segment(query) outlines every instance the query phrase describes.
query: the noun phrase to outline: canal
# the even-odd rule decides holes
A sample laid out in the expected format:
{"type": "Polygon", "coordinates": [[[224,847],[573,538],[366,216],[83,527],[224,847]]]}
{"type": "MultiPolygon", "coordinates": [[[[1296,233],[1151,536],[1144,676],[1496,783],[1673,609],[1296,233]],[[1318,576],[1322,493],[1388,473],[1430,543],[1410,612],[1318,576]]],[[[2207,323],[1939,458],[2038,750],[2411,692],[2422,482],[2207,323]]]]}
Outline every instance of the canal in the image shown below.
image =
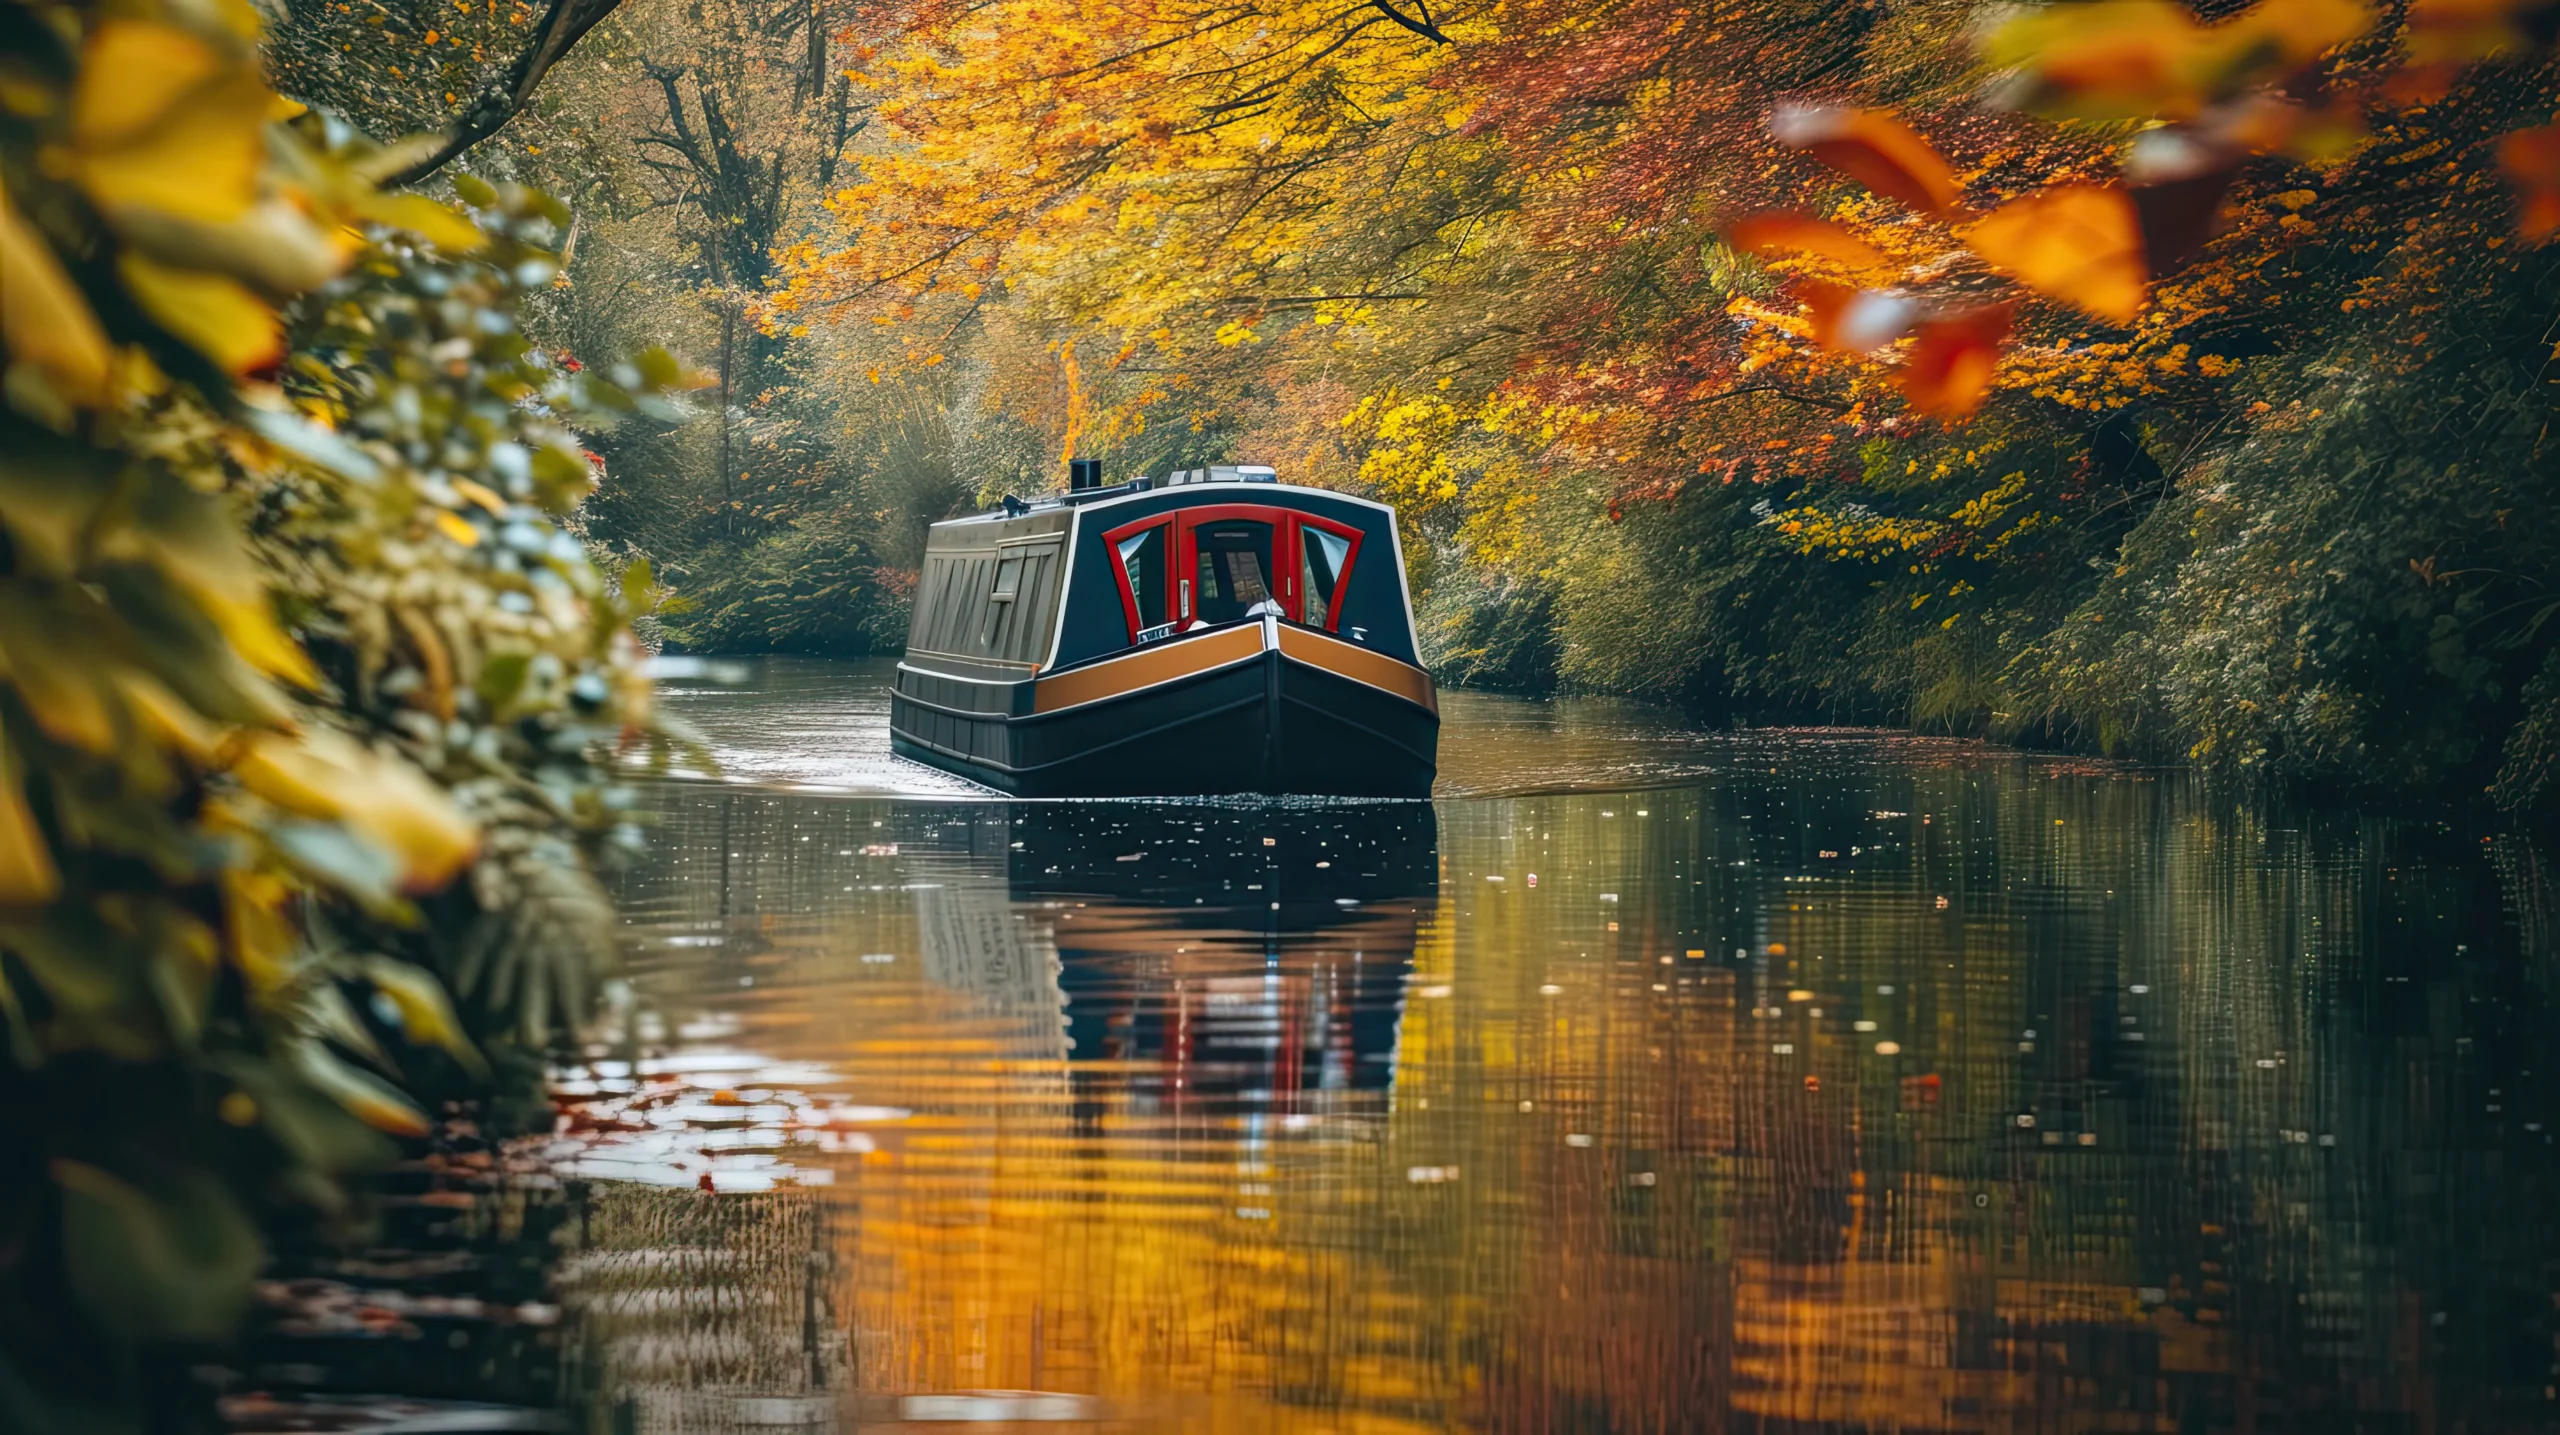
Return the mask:
{"type": "Polygon", "coordinates": [[[972,1420],[1182,1431],[2517,1428],[2553,1422],[2560,1227],[2554,1220],[2551,885],[2531,844],[2436,823],[2234,810],[2177,775],[1871,731],[1700,732],[1638,705],[1450,693],[1434,803],[1006,803],[887,755],[887,665],[776,661],[668,684],[667,706],[717,754],[719,775],[645,786],[650,855],[620,881],[629,983],[608,1039],[564,1087],[578,1236],[560,1276],[577,1379],[630,1432],[972,1420]]]}

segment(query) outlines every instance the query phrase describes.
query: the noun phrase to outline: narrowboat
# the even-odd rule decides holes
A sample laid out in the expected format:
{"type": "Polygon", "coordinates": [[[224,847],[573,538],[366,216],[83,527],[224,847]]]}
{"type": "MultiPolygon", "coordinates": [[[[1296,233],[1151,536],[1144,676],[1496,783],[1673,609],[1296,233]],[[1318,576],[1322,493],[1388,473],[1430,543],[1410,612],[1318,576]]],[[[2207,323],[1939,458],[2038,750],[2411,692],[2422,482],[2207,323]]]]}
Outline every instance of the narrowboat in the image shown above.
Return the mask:
{"type": "Polygon", "coordinates": [[[1209,467],[1103,485],[1097,460],[1073,460],[1068,491],[932,526],[890,712],[894,751],[1011,794],[1033,797],[1262,793],[1427,798],[1436,767],[1438,716],[1435,686],[1421,666],[1394,514],[1387,506],[1322,489],[1282,484],[1267,466],[1209,467]]]}

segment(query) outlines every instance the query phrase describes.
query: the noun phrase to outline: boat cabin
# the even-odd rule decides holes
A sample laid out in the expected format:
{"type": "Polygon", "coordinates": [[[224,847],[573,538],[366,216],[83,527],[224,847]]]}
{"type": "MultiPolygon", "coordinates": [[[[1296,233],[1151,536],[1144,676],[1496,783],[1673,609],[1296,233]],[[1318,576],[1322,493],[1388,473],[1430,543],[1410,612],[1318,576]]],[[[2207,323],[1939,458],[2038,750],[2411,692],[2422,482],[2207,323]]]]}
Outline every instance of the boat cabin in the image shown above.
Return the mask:
{"type": "Polygon", "coordinates": [[[1082,469],[1068,492],[933,526],[893,705],[892,737],[900,753],[1022,795],[1261,792],[1425,796],[1436,761],[1437,695],[1421,667],[1393,510],[1328,490],[1282,484],[1270,468],[1239,466],[1181,471],[1106,487],[1082,469]]]}

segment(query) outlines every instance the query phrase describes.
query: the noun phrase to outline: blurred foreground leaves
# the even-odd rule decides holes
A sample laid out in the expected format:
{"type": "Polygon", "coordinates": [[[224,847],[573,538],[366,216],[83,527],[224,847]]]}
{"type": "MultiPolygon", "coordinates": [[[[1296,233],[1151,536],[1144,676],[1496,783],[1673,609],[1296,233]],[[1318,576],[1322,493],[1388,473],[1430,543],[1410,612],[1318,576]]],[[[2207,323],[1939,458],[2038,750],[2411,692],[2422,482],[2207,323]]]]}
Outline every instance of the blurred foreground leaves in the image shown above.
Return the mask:
{"type": "Polygon", "coordinates": [[[0,1121],[14,1138],[0,1155],[0,1428],[129,1428],[139,1421],[137,1361],[151,1343],[218,1340],[245,1306],[267,1228],[285,1220],[351,1221],[345,1181],[427,1127],[419,1092],[481,1069],[488,1040],[540,1043],[577,1021],[610,933],[593,869],[631,836],[597,762],[604,750],[658,741],[629,623],[656,600],[646,567],[605,578],[571,525],[597,470],[577,432],[672,407],[686,376],[662,353],[596,374],[552,361],[520,333],[518,306],[551,283],[565,212],[537,192],[460,180],[461,209],[371,186],[389,152],[270,93],[258,69],[256,14],[238,0],[104,6],[0,2],[0,329],[7,360],[0,418],[0,1121]]]}

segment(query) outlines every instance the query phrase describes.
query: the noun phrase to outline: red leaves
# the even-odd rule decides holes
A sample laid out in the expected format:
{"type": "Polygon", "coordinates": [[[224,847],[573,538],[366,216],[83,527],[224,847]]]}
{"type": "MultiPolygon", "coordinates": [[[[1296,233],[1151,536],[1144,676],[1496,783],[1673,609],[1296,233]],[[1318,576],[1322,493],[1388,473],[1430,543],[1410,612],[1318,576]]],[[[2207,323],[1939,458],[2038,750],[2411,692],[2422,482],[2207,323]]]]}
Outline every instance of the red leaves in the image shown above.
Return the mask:
{"type": "Polygon", "coordinates": [[[2194,259],[2220,224],[2224,200],[2237,174],[2241,158],[2200,137],[2187,127],[2172,126],[2146,132],[2135,140],[2125,168],[2148,272],[2154,279],[2172,273],[2194,259]]]}
{"type": "Polygon", "coordinates": [[[1946,219],[1961,210],[1961,192],[1952,170],[1927,142],[1899,119],[1883,112],[1783,103],[1773,112],[1769,129],[1780,143],[1808,153],[1875,192],[1930,215],[1946,219]]]}
{"type": "Polygon", "coordinates": [[[1907,337],[1913,341],[1895,378],[1914,410],[1950,421],[1970,417],[1987,394],[2013,322],[2013,306],[2007,303],[1932,309],[1911,296],[1890,291],[1852,290],[1833,285],[1806,282],[1795,289],[1806,305],[1815,340],[1832,351],[1874,354],[1907,337]]]}
{"type": "Polygon", "coordinates": [[[1808,282],[1797,285],[1795,291],[1806,304],[1813,337],[1824,349],[1870,355],[1907,336],[1923,314],[1918,304],[1906,296],[1878,290],[1854,290],[1830,284],[1808,282]]]}
{"type": "Polygon", "coordinates": [[[1914,409],[1948,421],[1971,417],[1988,391],[2001,350],[2011,332],[2012,305],[2000,304],[1941,314],[1920,323],[1915,330],[1915,341],[1898,378],[1905,395],[1914,409]]]}
{"type": "MultiPolygon", "coordinates": [[[[1977,256],[2038,292],[2114,324],[2132,323],[2145,300],[2144,232],[2132,200],[2118,187],[2074,184],[2026,196],[1974,221],[1962,237],[1977,256]]],[[[2014,305],[1937,301],[1892,289],[1853,289],[1830,283],[1798,283],[1814,341],[1831,351],[1873,355],[1907,338],[1913,340],[1896,377],[1914,410],[1952,421],[1972,415],[1988,392],[2013,325],[2014,305]]],[[[1951,167],[1909,126],[1874,112],[1786,105],[1772,117],[1772,134],[1888,196],[1951,224],[1969,218],[1951,167]]],[[[1762,256],[1823,258],[1855,268],[1882,269],[1886,256],[1835,223],[1799,213],[1756,215],[1729,228],[1726,241],[1737,249],[1762,256]]]]}
{"type": "Polygon", "coordinates": [[[2560,123],[2540,128],[2516,131],[2504,137],[2498,149],[2499,168],[2518,194],[2518,232],[2529,242],[2539,243],[2560,232],[2560,123]]]}
{"type": "MultiPolygon", "coordinates": [[[[1974,224],[1964,238],[1974,252],[2035,290],[2113,324],[2131,323],[2141,309],[2147,277],[2143,227],[2133,202],[2121,188],[2074,184],[2013,200],[1974,224]]],[[[1874,112],[1787,105],[1772,118],[1772,131],[1781,141],[1806,150],[1877,191],[1947,221],[1966,217],[1952,169],[1910,128],[1874,112]]],[[[1726,237],[1735,248],[1759,255],[1809,255],[1863,268],[1883,268],[1885,256],[1838,225],[1806,215],[1783,213],[1756,216],[1733,225],[1726,237]]],[[[1817,306],[1816,329],[1835,328],[1834,318],[1852,312],[1844,299],[1829,312],[1817,306]]],[[[1854,339],[1837,344],[1864,353],[1878,345],[1854,339]]]]}

